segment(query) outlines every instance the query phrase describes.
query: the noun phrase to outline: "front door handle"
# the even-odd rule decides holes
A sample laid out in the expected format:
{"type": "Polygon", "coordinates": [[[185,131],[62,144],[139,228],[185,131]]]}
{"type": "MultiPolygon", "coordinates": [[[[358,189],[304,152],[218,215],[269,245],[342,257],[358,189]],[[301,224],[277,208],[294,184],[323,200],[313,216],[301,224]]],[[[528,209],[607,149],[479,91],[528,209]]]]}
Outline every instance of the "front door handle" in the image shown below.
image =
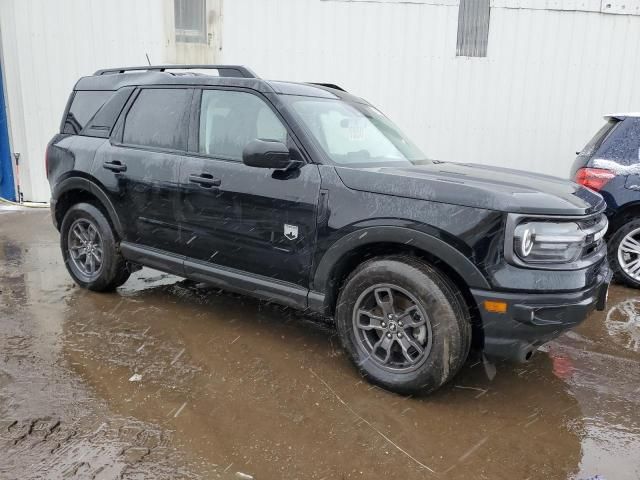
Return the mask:
{"type": "Polygon", "coordinates": [[[124,172],[127,170],[127,166],[120,161],[119,160],[116,160],[112,161],[107,161],[103,163],[103,167],[108,170],[110,170],[114,172],[124,172]]]}
{"type": "Polygon", "coordinates": [[[199,175],[193,174],[189,175],[189,182],[198,184],[202,187],[206,188],[217,187],[221,185],[221,179],[215,178],[210,174],[204,173],[199,175]]]}

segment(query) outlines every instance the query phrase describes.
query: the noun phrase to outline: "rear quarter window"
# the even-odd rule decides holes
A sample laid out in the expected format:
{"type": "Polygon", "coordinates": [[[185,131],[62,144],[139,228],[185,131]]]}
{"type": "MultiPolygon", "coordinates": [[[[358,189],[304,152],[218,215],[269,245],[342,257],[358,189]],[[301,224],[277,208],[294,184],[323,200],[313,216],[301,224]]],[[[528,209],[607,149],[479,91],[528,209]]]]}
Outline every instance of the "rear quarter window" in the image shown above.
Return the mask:
{"type": "Polygon", "coordinates": [[[133,87],[125,87],[115,92],[105,103],[89,121],[82,131],[81,135],[97,137],[108,138],[117,119],[134,89],[133,87]]]}
{"type": "Polygon", "coordinates": [[[66,116],[63,128],[62,133],[77,134],[84,128],[87,123],[96,113],[100,108],[112,95],[114,91],[76,91],[66,116]]]}
{"type": "Polygon", "coordinates": [[[593,157],[595,162],[604,160],[614,162],[620,165],[628,166],[640,163],[640,118],[636,118],[630,117],[620,122],[616,127],[601,143],[593,157]]]}

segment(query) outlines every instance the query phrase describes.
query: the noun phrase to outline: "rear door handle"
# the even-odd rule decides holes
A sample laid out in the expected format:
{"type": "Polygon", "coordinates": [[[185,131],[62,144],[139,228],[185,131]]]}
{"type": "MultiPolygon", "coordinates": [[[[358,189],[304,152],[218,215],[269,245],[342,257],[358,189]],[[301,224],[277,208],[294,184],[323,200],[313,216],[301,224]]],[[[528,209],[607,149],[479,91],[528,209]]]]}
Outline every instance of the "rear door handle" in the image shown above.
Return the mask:
{"type": "Polygon", "coordinates": [[[108,170],[110,170],[114,172],[124,172],[127,170],[127,166],[120,161],[119,160],[116,160],[112,161],[107,161],[103,163],[103,167],[108,170]]]}
{"type": "Polygon", "coordinates": [[[221,179],[215,178],[210,174],[204,173],[199,175],[195,174],[189,175],[189,182],[198,184],[202,187],[207,188],[216,187],[221,185],[221,179]]]}

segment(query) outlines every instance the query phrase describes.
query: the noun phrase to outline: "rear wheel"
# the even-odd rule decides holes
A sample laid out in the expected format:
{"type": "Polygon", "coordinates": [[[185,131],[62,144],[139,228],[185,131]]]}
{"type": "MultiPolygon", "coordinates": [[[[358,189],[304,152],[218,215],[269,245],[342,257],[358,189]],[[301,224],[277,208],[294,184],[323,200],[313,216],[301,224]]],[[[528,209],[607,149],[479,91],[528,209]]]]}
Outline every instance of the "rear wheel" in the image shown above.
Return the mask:
{"type": "Polygon", "coordinates": [[[346,281],[340,295],[336,312],[336,323],[342,343],[361,373],[371,381],[387,389],[401,393],[429,392],[435,390],[451,379],[463,365],[470,349],[471,329],[466,304],[457,288],[441,273],[426,263],[412,257],[395,256],[370,260],[364,263],[353,272],[346,281]]]}
{"type": "Polygon", "coordinates": [[[608,244],[608,254],[611,267],[617,280],[631,287],[640,288],[640,219],[634,219],[627,222],[622,226],[612,235],[608,244]]]}
{"type": "Polygon", "coordinates": [[[125,259],[120,254],[114,234],[110,224],[102,212],[93,205],[86,203],[80,203],[71,207],[66,214],[61,225],[61,248],[67,269],[76,283],[85,288],[96,291],[107,291],[112,290],[124,283],[130,275],[125,259]]]}

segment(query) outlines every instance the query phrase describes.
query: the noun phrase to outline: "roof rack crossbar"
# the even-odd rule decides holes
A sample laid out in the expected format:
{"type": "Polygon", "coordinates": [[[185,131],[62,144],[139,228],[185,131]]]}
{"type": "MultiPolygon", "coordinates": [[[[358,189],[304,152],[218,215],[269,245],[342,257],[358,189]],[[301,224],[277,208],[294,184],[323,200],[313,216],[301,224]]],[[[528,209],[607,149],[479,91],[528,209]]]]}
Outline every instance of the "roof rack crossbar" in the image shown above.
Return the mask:
{"type": "Polygon", "coordinates": [[[125,67],[102,69],[95,72],[94,75],[103,75],[125,73],[131,71],[152,71],[163,72],[167,70],[179,70],[206,69],[217,70],[220,76],[225,77],[258,78],[256,74],[248,68],[240,65],[208,65],[166,65],[144,66],[125,67]]]}

